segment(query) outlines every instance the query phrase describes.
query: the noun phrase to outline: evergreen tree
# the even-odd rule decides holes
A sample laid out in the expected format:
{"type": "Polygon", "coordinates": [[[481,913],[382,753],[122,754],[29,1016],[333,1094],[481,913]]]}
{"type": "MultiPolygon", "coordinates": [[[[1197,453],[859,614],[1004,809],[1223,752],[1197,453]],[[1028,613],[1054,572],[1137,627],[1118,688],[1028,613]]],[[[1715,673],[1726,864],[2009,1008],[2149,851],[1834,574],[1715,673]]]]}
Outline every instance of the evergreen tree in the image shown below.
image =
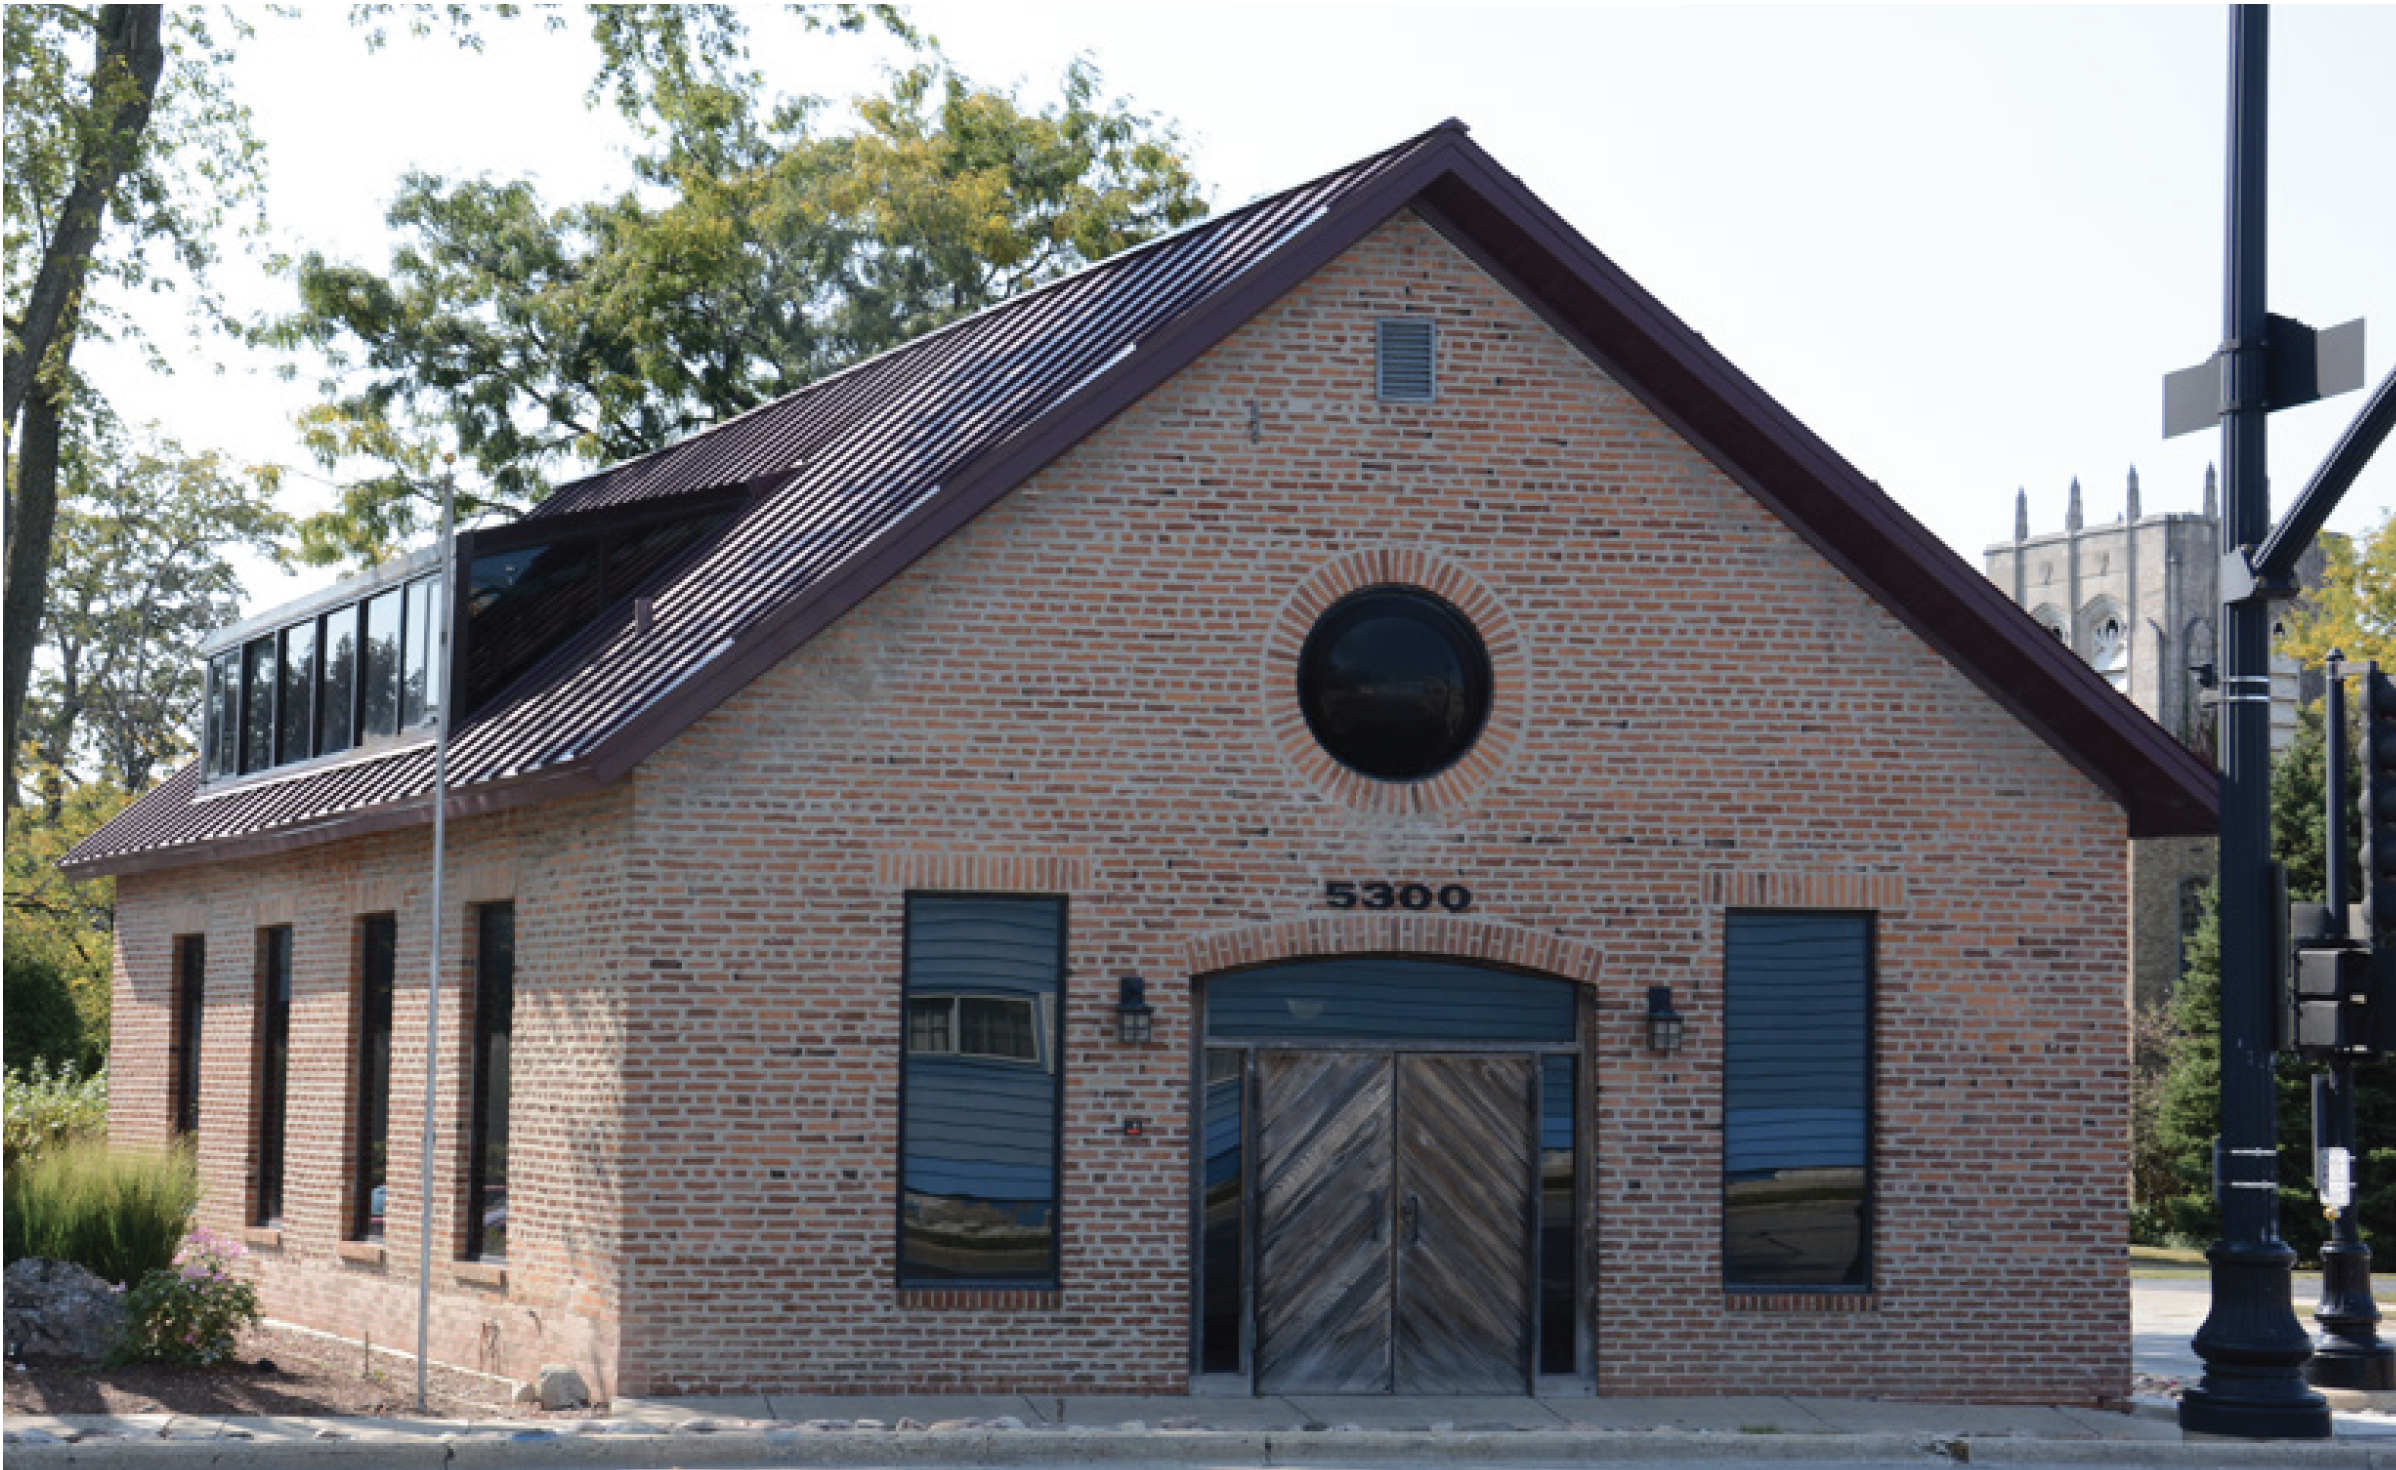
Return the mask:
{"type": "MultiPolygon", "coordinates": [[[[2216,896],[2208,886],[2198,929],[2190,937],[2164,1043],[2165,1066],[2149,1105],[2133,1110],[2139,1124],[2152,1129],[2134,1140],[2133,1156],[2149,1166],[2135,1169],[2134,1229],[2140,1239],[2208,1243],[2219,1236],[2219,1214],[2212,1198],[2212,1148],[2219,1131],[2219,934],[2216,896]]],[[[2273,762],[2273,855],[2287,870],[2291,902],[2322,902],[2325,870],[2324,704],[2303,708],[2295,740],[2273,762]]],[[[2311,1080],[2318,1067],[2290,1050],[2276,1061],[2282,1235],[2305,1259],[2315,1258],[2329,1224],[2314,1192],[2311,1134],[2311,1080]]],[[[2356,1181],[2364,1240],[2396,1242],[2396,1075],[2385,1057],[2358,1064],[2356,1181]]],[[[2351,802],[2343,815],[2351,854],[2359,850],[2359,809],[2351,802]]],[[[2354,736],[2351,719],[2346,737],[2351,756],[2354,736]]]]}

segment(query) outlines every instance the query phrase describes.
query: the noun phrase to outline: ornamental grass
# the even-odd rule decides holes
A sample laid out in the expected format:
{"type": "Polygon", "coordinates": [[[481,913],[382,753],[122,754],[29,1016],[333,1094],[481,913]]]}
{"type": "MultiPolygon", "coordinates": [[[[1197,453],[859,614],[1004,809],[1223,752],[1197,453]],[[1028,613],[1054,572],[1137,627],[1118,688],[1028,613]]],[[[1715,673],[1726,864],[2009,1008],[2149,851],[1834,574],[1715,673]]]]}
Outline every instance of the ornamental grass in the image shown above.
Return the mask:
{"type": "Polygon", "coordinates": [[[132,1284],[151,1271],[171,1265],[186,1235],[200,1194],[196,1162],[188,1143],[160,1151],[112,1150],[98,1139],[82,1139],[26,1159],[7,1171],[5,1199],[5,1259],[36,1257],[74,1262],[113,1284],[132,1284]]]}

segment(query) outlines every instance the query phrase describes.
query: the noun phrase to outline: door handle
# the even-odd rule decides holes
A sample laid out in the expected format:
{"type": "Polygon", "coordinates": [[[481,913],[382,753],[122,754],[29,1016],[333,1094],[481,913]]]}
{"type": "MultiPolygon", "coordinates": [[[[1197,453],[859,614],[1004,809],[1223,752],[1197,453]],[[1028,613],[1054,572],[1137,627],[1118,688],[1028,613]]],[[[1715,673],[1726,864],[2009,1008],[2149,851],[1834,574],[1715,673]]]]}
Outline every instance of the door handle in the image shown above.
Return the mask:
{"type": "Polygon", "coordinates": [[[1409,1191],[1401,1208],[1401,1213],[1408,1230],[1408,1245],[1419,1244],[1421,1237],[1421,1215],[1419,1195],[1409,1191]]]}

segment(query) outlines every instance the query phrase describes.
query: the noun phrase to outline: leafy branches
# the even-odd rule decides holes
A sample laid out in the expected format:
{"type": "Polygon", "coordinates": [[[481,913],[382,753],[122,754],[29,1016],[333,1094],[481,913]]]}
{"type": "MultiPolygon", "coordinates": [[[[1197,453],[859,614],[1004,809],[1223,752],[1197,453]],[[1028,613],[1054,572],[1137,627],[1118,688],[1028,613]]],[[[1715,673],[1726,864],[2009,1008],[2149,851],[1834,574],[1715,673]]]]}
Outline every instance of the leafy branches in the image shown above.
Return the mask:
{"type": "Polygon", "coordinates": [[[1103,94],[1094,68],[1075,62],[1054,101],[1036,109],[929,60],[895,77],[889,93],[860,103],[854,132],[822,133],[814,101],[762,104],[731,52],[738,32],[719,28],[602,39],[619,87],[636,78],[652,143],[615,197],[552,207],[526,182],[408,177],[388,217],[401,242],[383,271],[309,255],[297,267],[300,309],[279,327],[285,342],[321,349],[336,366],[311,424],[320,456],[362,455],[380,466],[338,508],[303,527],[304,557],[374,559],[423,525],[431,504],[424,467],[450,445],[473,472],[483,504],[528,505],[565,469],[635,456],[1204,213],[1173,129],[1103,94]]]}

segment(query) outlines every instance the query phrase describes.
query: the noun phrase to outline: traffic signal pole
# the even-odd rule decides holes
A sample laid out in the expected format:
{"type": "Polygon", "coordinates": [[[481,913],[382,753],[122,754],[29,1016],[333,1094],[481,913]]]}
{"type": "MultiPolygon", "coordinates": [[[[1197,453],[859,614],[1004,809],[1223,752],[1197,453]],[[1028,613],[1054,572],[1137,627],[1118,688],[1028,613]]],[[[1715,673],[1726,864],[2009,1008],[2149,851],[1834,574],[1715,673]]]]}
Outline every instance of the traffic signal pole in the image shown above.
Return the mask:
{"type": "MultiPolygon", "coordinates": [[[[2389,1021],[2381,1012],[2390,995],[2386,986],[2366,980],[2361,1047],[2339,1046],[2324,1059],[2324,1070],[2314,1075],[2312,1088],[2317,1188],[2331,1219],[2331,1232],[2321,1251],[2323,1273],[2320,1299],[2313,1316],[2319,1327],[2306,1375],[2316,1387],[2375,1391],[2396,1388],[2396,1351],[2376,1336],[2381,1316],[2372,1293],[2370,1250],[2359,1231],[2360,1182],[2355,1089],[2356,1053],[2381,1051],[2391,1038],[2389,1021]]],[[[2335,650],[2328,657],[2325,720],[2325,900],[2330,929],[2351,945],[2348,903],[2350,865],[2345,826],[2349,811],[2343,657],[2335,650]]],[[[2380,777],[2366,736],[2363,827],[2368,839],[2374,832],[2373,800],[2380,777]]],[[[2366,671],[2364,689],[2365,729],[2370,730],[2383,681],[2374,663],[2366,671]]],[[[2363,941],[2370,942],[2370,908],[2366,905],[2363,941]]]]}
{"type": "MultiPolygon", "coordinates": [[[[2271,953],[2269,816],[2270,602],[2262,589],[2223,578],[2220,839],[2221,1132],[2216,1160],[2223,1236],[2208,1249],[2212,1305],[2193,1342],[2206,1372],[2179,1402],[2183,1431],[2251,1438],[2328,1438],[2332,1425],[2326,1400],[2306,1384],[2302,1370],[2313,1349],[2292,1305],[2293,1254],[2276,1229],[2278,1176],[2273,1082],[2278,956],[2271,953]]],[[[2219,355],[2224,474],[2223,543],[2225,558],[2263,545],[2270,531],[2265,430],[2270,365],[2265,265],[2268,20],[2265,6],[2237,6],[2231,16],[2225,336],[2219,355]]]]}

